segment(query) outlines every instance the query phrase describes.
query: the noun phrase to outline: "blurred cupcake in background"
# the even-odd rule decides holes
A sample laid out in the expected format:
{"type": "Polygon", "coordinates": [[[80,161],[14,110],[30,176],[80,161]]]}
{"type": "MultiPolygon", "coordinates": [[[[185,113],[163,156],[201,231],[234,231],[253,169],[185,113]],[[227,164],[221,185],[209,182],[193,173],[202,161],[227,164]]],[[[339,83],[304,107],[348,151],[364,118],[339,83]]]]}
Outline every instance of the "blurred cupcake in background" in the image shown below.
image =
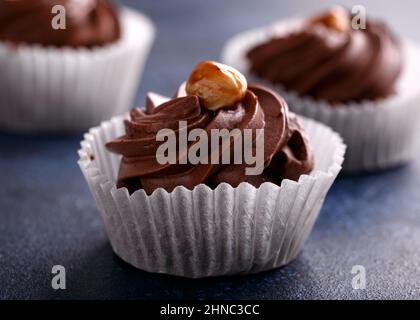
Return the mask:
{"type": "Polygon", "coordinates": [[[271,26],[245,32],[236,36],[228,42],[222,54],[223,61],[237,68],[249,78],[266,84],[284,96],[292,110],[299,114],[318,120],[328,125],[341,134],[348,148],[343,169],[348,172],[358,172],[384,169],[402,164],[410,160],[413,153],[414,142],[420,120],[420,88],[418,84],[420,77],[420,48],[408,40],[398,40],[385,24],[377,20],[367,19],[365,27],[358,28],[353,24],[354,18],[349,11],[341,7],[335,7],[325,13],[312,17],[279,22],[271,26]]]}
{"type": "Polygon", "coordinates": [[[148,96],[146,110],[134,109],[129,114],[114,118],[90,130],[81,144],[79,164],[101,213],[112,248],[123,260],[142,270],[194,278],[225,275],[254,273],[283,266],[291,261],[297,256],[312,229],[328,191],[340,170],[345,150],[341,138],[329,128],[315,121],[296,116],[278,94],[262,86],[248,85],[246,79],[232,67],[205,60],[193,70],[185,86],[181,86],[175,98],[166,98],[153,93],[148,96]],[[157,154],[164,143],[159,137],[161,130],[173,132],[179,142],[175,162],[162,164],[157,154]],[[260,171],[252,175],[246,172],[253,164],[244,162],[247,147],[256,158],[261,158],[260,171]],[[198,148],[205,161],[192,162],[189,154],[196,151],[201,142],[209,151],[198,148]],[[220,129],[229,132],[229,139],[214,140],[207,137],[220,129]],[[247,129],[252,131],[252,143],[245,144],[247,129]],[[198,129],[200,134],[187,143],[180,138],[197,134],[198,129]]]}
{"type": "Polygon", "coordinates": [[[106,0],[46,0],[42,1],[22,0],[0,0],[0,129],[17,132],[67,132],[83,130],[105,119],[129,109],[133,102],[140,77],[154,38],[154,28],[150,20],[141,13],[125,8],[118,8],[106,0]]]}

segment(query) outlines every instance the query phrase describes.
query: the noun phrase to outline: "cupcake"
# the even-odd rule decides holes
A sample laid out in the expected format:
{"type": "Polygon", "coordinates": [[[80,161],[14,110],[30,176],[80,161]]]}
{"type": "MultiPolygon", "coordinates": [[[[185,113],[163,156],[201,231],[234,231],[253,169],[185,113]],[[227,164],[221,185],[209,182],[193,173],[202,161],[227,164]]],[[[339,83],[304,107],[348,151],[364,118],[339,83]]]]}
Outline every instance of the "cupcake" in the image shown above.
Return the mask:
{"type": "Polygon", "coordinates": [[[0,129],[21,132],[64,132],[84,130],[101,121],[126,111],[130,108],[134,100],[139,78],[150,49],[154,35],[154,29],[149,19],[137,12],[123,8],[119,10],[107,0],[94,0],[78,1],[74,0],[40,1],[18,0],[0,0],[0,129]]]}
{"type": "Polygon", "coordinates": [[[329,128],[312,120],[298,117],[288,110],[286,102],[277,94],[264,86],[248,84],[244,76],[231,67],[210,61],[203,61],[194,69],[185,85],[181,86],[174,98],[168,98],[153,94],[147,95],[146,110],[135,108],[129,114],[114,118],[90,130],[81,144],[79,165],[101,212],[113,250],[125,261],[142,270],[193,278],[226,275],[254,273],[283,266],[295,258],[300,251],[312,228],[328,191],[341,168],[345,147],[340,137],[329,128]],[[159,150],[170,141],[170,132],[176,140],[175,161],[163,162],[159,150]],[[244,160],[249,153],[261,159],[260,164],[244,160]],[[227,139],[213,139],[216,132],[228,132],[227,139]],[[191,156],[200,153],[200,162],[191,156]],[[168,139],[161,139],[163,131],[168,139]]]}
{"type": "Polygon", "coordinates": [[[413,144],[419,121],[420,109],[417,104],[420,100],[420,90],[416,84],[420,73],[420,64],[416,57],[420,52],[419,47],[407,40],[399,40],[384,23],[373,19],[367,19],[366,24],[359,27],[349,11],[340,7],[336,7],[327,12],[313,17],[279,22],[269,27],[248,31],[236,36],[228,42],[222,54],[224,62],[237,68],[252,80],[261,82],[275,90],[284,97],[293,111],[297,113],[325,123],[341,134],[348,147],[343,169],[348,172],[357,172],[379,170],[399,165],[409,161],[413,153],[413,144]]]}

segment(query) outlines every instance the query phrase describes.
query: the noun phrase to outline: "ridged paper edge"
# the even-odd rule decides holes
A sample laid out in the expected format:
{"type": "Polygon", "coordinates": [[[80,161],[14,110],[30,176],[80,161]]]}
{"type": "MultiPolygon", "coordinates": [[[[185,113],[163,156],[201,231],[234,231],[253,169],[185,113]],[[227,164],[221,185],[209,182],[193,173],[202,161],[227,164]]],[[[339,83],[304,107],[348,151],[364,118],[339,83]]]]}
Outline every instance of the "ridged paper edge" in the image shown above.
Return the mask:
{"type": "Polygon", "coordinates": [[[122,259],[136,267],[149,272],[162,273],[192,278],[253,273],[278,267],[289,263],[300,251],[312,228],[329,188],[340,171],[345,149],[340,137],[329,128],[310,119],[301,119],[307,131],[314,149],[318,169],[309,175],[302,175],[298,182],[283,180],[281,187],[267,182],[258,189],[245,182],[235,188],[223,182],[214,191],[205,185],[198,185],[192,191],[180,186],[170,193],[158,188],[149,196],[142,189],[130,195],[126,188],[116,189],[115,182],[120,158],[104,150],[105,143],[123,133],[122,117],[115,118],[90,130],[81,143],[79,164],[101,213],[113,249],[122,259]]]}

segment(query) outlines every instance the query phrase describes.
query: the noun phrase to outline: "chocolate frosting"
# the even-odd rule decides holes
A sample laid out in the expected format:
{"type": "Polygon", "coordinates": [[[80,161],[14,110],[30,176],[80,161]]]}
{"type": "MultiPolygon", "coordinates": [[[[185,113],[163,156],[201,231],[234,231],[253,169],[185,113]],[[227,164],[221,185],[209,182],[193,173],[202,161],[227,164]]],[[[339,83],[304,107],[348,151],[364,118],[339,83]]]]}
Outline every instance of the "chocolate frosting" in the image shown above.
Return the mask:
{"type": "Polygon", "coordinates": [[[383,23],[376,21],[368,20],[365,30],[357,30],[350,27],[345,31],[338,31],[320,23],[313,23],[309,20],[302,21],[284,33],[275,36],[267,42],[255,47],[247,53],[251,71],[260,77],[273,83],[280,84],[286,89],[296,92],[302,96],[310,96],[319,100],[324,100],[334,103],[345,103],[351,101],[374,100],[388,97],[395,92],[395,84],[401,72],[403,65],[403,55],[401,47],[398,41],[383,23]]]}
{"type": "Polygon", "coordinates": [[[120,27],[118,14],[114,7],[105,0],[0,0],[0,41],[6,41],[16,44],[37,44],[47,46],[91,47],[104,45],[116,41],[120,36],[120,27]],[[66,29],[55,30],[52,26],[52,20],[54,16],[51,9],[56,5],[62,5],[66,10],[66,29]]]}
{"type": "MultiPolygon", "coordinates": [[[[121,163],[118,180],[118,187],[127,187],[130,193],[143,188],[149,195],[157,188],[161,187],[170,192],[177,186],[184,186],[189,189],[193,189],[196,185],[204,183],[211,187],[216,187],[219,183],[226,182],[235,187],[246,181],[257,187],[266,181],[280,184],[284,178],[296,180],[303,174],[309,173],[313,168],[313,155],[309,146],[307,138],[295,115],[289,112],[287,105],[283,99],[273,92],[260,86],[249,86],[245,98],[231,109],[222,108],[214,112],[201,107],[198,96],[185,96],[175,98],[156,107],[150,98],[147,103],[147,111],[144,112],[137,108],[132,110],[130,115],[131,119],[125,121],[126,135],[106,144],[109,151],[123,155],[121,163]],[[258,176],[250,176],[245,174],[246,164],[201,164],[197,165],[183,164],[172,164],[160,165],[156,159],[156,152],[161,142],[156,141],[157,132],[164,128],[172,129],[178,136],[180,119],[188,122],[188,132],[195,128],[200,128],[209,133],[211,129],[230,129],[239,128],[242,133],[244,129],[264,129],[264,172],[258,176]]],[[[226,152],[233,152],[233,139],[228,146],[221,145],[219,151],[220,158],[226,152]]],[[[178,154],[178,159],[186,155],[178,154]]],[[[187,145],[188,150],[194,143],[187,145]]],[[[253,131],[254,139],[257,133],[253,131]]]]}

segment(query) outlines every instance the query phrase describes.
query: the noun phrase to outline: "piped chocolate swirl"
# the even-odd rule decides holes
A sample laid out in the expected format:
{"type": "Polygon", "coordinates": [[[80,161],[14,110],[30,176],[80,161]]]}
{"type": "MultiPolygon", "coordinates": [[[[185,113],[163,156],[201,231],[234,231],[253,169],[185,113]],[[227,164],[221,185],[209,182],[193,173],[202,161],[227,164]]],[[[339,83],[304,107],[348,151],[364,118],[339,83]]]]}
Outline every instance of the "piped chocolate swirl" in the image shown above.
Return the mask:
{"type": "Polygon", "coordinates": [[[373,20],[367,20],[365,29],[352,29],[352,18],[350,12],[341,8],[336,8],[327,13],[298,23],[292,28],[272,37],[270,40],[251,49],[247,54],[251,72],[263,79],[273,83],[282,85],[285,89],[295,92],[302,96],[309,96],[319,100],[324,100],[334,104],[353,101],[374,100],[385,98],[395,93],[395,85],[403,67],[403,53],[399,42],[384,23],[373,20]]]}
{"type": "MultiPolygon", "coordinates": [[[[159,105],[155,105],[153,97],[148,100],[146,113],[139,109],[132,109],[129,119],[125,121],[125,135],[107,144],[108,151],[123,155],[118,180],[118,187],[127,187],[131,193],[142,188],[149,194],[158,188],[163,188],[169,192],[179,185],[191,189],[200,184],[206,184],[212,188],[223,182],[228,183],[234,187],[243,182],[248,182],[257,187],[266,181],[280,185],[283,179],[299,180],[300,175],[309,173],[313,168],[313,155],[306,136],[295,115],[289,111],[287,105],[283,99],[270,90],[260,86],[248,85],[243,98],[236,104],[211,110],[203,106],[203,98],[196,95],[188,95],[182,90],[178,90],[178,96],[159,105]],[[223,161],[194,164],[180,161],[193,146],[194,142],[189,143],[184,150],[177,152],[177,162],[173,164],[159,164],[156,154],[160,144],[157,140],[158,132],[162,129],[169,129],[174,131],[177,137],[181,134],[179,126],[180,120],[188,123],[185,129],[189,132],[197,127],[210,135],[211,129],[238,129],[242,134],[246,128],[256,133],[257,129],[264,129],[263,172],[259,175],[246,175],[247,164],[232,162],[225,165],[223,161]]],[[[235,136],[226,144],[219,144],[218,155],[222,160],[224,153],[234,153],[235,136]]],[[[256,146],[257,133],[253,137],[253,152],[257,152],[256,146]]],[[[210,90],[205,93],[212,93],[212,100],[218,92],[210,90]]],[[[210,148],[209,160],[215,150],[210,148]]]]}
{"type": "MultiPolygon", "coordinates": [[[[106,0],[0,0],[0,41],[10,42],[14,44],[37,44],[45,46],[67,47],[92,47],[105,45],[116,41],[120,36],[120,25],[118,13],[114,7],[106,0]],[[54,16],[52,9],[57,5],[62,6],[65,10],[65,20],[59,23],[65,23],[65,29],[59,28],[60,29],[53,28],[52,23],[54,16]]],[[[58,11],[56,14],[62,13],[58,11]]]]}

